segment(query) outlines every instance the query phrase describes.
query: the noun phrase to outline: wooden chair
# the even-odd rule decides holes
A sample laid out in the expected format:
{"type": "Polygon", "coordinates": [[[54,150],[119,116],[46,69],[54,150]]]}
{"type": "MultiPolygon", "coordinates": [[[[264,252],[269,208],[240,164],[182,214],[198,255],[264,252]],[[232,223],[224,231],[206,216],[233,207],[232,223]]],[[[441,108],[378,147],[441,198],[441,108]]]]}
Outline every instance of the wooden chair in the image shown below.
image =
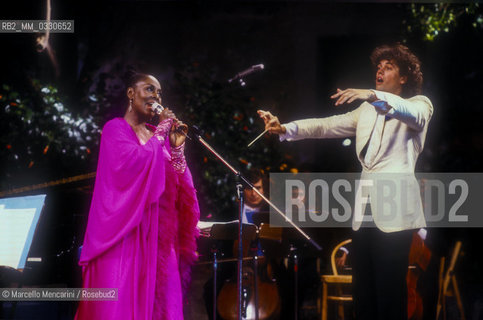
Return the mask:
{"type": "Polygon", "coordinates": [[[339,317],[343,318],[343,303],[353,301],[352,296],[346,294],[342,294],[341,285],[344,284],[352,284],[352,275],[339,275],[336,264],[335,257],[338,251],[341,247],[351,243],[352,239],[348,239],[338,244],[333,250],[331,254],[331,266],[333,274],[331,275],[321,275],[322,287],[322,295],[321,320],[327,320],[328,306],[328,301],[336,301],[338,304],[338,313],[339,317]],[[329,285],[335,288],[337,295],[329,295],[328,293],[329,285]]]}
{"type": "Polygon", "coordinates": [[[439,274],[439,288],[436,320],[440,319],[441,312],[442,312],[444,320],[446,320],[446,298],[451,296],[455,297],[460,314],[461,320],[465,320],[464,310],[456,278],[454,272],[456,262],[461,250],[462,243],[461,241],[457,241],[453,249],[450,259],[451,259],[447,269],[444,272],[445,266],[445,258],[443,257],[441,258],[439,274]]]}

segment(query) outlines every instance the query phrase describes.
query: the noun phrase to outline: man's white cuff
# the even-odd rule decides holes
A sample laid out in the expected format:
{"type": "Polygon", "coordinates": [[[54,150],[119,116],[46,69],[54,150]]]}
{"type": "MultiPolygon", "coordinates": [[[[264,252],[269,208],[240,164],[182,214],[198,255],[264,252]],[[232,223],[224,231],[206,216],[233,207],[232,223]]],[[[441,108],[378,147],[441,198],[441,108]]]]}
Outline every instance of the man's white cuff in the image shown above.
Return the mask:
{"type": "Polygon", "coordinates": [[[291,122],[287,124],[283,124],[284,128],[285,126],[286,131],[284,134],[280,134],[279,137],[280,141],[285,141],[283,140],[291,141],[297,135],[298,131],[298,127],[296,123],[295,122],[291,122]]]}

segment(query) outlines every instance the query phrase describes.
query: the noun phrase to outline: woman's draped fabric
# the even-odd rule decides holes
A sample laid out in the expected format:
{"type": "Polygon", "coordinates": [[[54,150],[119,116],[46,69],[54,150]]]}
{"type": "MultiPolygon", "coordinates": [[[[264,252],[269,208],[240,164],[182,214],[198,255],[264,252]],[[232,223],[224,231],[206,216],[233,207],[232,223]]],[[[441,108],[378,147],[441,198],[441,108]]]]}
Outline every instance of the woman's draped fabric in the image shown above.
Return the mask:
{"type": "Polygon", "coordinates": [[[80,263],[83,273],[83,287],[88,288],[118,288],[118,301],[81,301],[75,319],[182,319],[182,290],[189,282],[189,270],[196,257],[196,239],[198,232],[196,225],[199,218],[199,208],[189,168],[180,174],[173,169],[170,162],[169,138],[164,143],[153,137],[144,145],[140,144],[135,133],[127,122],[119,117],[108,122],[103,128],[96,181],[80,263]]]}

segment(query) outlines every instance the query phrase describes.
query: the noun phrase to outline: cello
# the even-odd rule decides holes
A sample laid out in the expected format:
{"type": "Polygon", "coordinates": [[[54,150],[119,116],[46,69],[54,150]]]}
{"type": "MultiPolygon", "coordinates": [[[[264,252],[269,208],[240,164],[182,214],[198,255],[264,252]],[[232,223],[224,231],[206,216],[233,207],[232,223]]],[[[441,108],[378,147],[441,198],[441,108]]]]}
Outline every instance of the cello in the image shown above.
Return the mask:
{"type": "MultiPolygon", "coordinates": [[[[258,241],[252,241],[251,251],[253,258],[251,261],[244,261],[243,265],[242,288],[242,302],[241,309],[242,319],[247,320],[265,320],[276,319],[279,315],[281,307],[281,301],[277,284],[272,275],[272,269],[271,265],[264,256],[257,257],[258,246],[258,241]],[[253,265],[249,264],[253,261],[253,265]]],[[[217,299],[217,311],[224,320],[238,320],[238,299],[237,281],[232,279],[225,282],[221,290],[217,299]]],[[[281,230],[275,234],[269,231],[267,227],[261,227],[259,234],[259,238],[281,241],[281,230]]],[[[244,257],[248,252],[248,245],[244,241],[244,257]]],[[[236,240],[233,248],[238,248],[236,240]]]]}

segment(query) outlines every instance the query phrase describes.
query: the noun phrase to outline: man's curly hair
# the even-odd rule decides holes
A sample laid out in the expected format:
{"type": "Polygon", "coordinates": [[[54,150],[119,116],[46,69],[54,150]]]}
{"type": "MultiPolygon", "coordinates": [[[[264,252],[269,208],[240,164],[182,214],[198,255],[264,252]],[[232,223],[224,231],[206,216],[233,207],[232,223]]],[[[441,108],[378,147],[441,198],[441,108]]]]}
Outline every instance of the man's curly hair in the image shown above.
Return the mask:
{"type": "Polygon", "coordinates": [[[421,91],[423,80],[423,75],[420,68],[421,64],[420,60],[409,50],[409,48],[399,43],[391,45],[383,45],[375,48],[370,57],[372,63],[374,67],[377,67],[381,60],[388,60],[393,62],[398,66],[400,75],[407,77],[407,81],[403,86],[401,96],[404,97],[410,97],[421,93],[421,91]]]}

